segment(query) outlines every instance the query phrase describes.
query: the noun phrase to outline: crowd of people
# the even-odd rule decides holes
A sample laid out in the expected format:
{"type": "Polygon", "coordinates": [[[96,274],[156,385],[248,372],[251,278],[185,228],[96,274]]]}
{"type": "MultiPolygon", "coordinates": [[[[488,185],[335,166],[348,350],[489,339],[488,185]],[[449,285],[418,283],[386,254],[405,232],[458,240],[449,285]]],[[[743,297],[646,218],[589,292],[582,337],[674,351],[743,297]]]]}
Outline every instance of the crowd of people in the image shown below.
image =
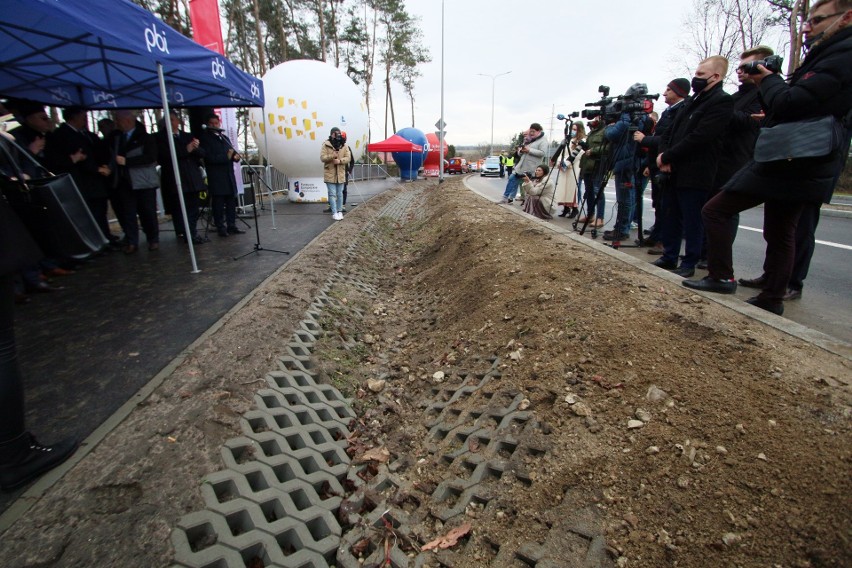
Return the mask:
{"type": "MultiPolygon", "coordinates": [[[[658,119],[651,110],[607,113],[588,122],[588,136],[579,121],[569,123],[570,131],[548,161],[548,144],[538,123],[531,124],[514,150],[515,174],[509,176],[501,203],[520,200],[525,213],[549,220],[561,204],[563,217],[581,215],[576,223],[603,227],[605,208],[602,187],[610,175],[614,178],[617,204],[613,230],[604,231],[603,240],[615,243],[631,239],[644,189],[650,181],[655,225],[637,235],[636,242],[658,257],[653,264],[683,277],[687,288],[718,293],[734,293],[739,285],[761,290],[746,302],[781,316],[785,301],[800,299],[813,252],[821,204],[829,202],[848,156],[852,124],[852,0],[822,0],[814,3],[803,25],[806,54],[800,66],[785,80],[771,48],[759,45],[742,53],[736,71],[739,87],[732,96],[722,88],[730,66],[725,56],[710,56],[699,63],[692,79],[676,78],[669,82],[662,95],[667,107],[658,119]],[[734,278],[732,252],[741,211],[764,205],[763,236],[767,246],[762,275],[755,278],[734,278]],[[697,270],[708,270],[703,278],[693,279],[697,270]]],[[[639,100],[645,85],[636,83],[624,94],[624,100],[639,100]]]]}
{"type": "MultiPolygon", "coordinates": [[[[38,178],[56,174],[69,174],[108,245],[94,255],[116,250],[132,256],[140,249],[140,224],[148,251],[159,251],[160,230],[157,192],[161,192],[164,212],[171,217],[177,239],[199,245],[209,241],[197,228],[203,207],[209,206],[212,227],[221,238],[246,232],[237,225],[237,183],[234,167],[242,158],[221,129],[219,115],[210,112],[198,137],[184,130],[180,111],[172,110],[169,116],[177,164],[177,174],[172,160],[168,130],[162,119],[156,133],[149,132],[135,110],[118,110],[97,122],[98,135],[88,129],[88,113],[79,107],[62,108],[62,122],[56,129],[43,104],[22,100],[9,100],[3,104],[20,126],[4,132],[3,151],[0,155],[0,173],[8,179],[38,178]],[[178,186],[181,191],[186,210],[186,224],[180,205],[178,186]],[[111,215],[118,222],[110,224],[111,215]]],[[[17,302],[30,301],[28,294],[61,290],[51,279],[73,273],[73,261],[49,256],[21,269],[14,281],[17,302]]]]}

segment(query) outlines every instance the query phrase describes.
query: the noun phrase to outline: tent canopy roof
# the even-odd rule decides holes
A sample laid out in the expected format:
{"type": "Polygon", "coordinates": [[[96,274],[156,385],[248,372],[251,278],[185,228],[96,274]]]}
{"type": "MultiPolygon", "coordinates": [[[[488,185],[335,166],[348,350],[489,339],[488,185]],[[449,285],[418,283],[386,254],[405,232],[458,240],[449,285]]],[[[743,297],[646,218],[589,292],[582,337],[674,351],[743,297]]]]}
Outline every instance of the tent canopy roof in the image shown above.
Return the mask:
{"type": "Polygon", "coordinates": [[[371,152],[412,152],[419,153],[423,151],[423,146],[415,144],[396,134],[395,134],[383,141],[370,144],[367,146],[367,150],[371,152]]]}
{"type": "Polygon", "coordinates": [[[151,13],[127,0],[4,0],[0,13],[0,95],[28,99],[54,106],[80,106],[91,109],[105,109],[159,107],[163,105],[158,74],[158,63],[162,65],[169,105],[177,107],[197,106],[236,107],[263,105],[263,88],[260,80],[242,71],[219,54],[199,45],[168,26],[151,13]]]}

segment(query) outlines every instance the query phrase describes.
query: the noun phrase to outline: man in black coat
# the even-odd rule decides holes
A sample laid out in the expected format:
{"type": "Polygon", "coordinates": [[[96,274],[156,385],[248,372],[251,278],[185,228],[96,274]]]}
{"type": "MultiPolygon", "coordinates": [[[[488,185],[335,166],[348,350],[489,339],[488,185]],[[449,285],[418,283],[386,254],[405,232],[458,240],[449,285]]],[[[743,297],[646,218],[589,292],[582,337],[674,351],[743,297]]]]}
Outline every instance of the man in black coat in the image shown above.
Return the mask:
{"type": "Polygon", "coordinates": [[[655,127],[653,135],[647,136],[641,131],[634,132],[634,139],[638,142],[640,147],[647,149],[647,177],[651,179],[652,191],[652,205],[655,210],[655,219],[654,226],[644,244],[656,248],[662,253],[662,249],[660,244],[662,229],[665,224],[665,218],[667,202],[665,195],[668,175],[658,178],[659,170],[655,161],[661,148],[667,145],[672,126],[680,110],[684,108],[690,89],[690,81],[684,78],[677,78],[669,82],[663,93],[663,98],[668,106],[663,112],[655,127]]]}
{"type": "Polygon", "coordinates": [[[101,140],[87,129],[87,118],[86,111],[79,107],[69,107],[62,110],[65,122],[48,135],[45,150],[45,156],[48,166],[55,172],[69,173],[72,177],[100,229],[111,242],[116,242],[119,238],[111,234],[108,220],[107,189],[106,181],[111,172],[108,165],[109,157],[101,140]]]}
{"type": "Polygon", "coordinates": [[[246,232],[236,227],[237,185],[234,170],[234,163],[240,162],[241,156],[234,149],[228,138],[222,130],[219,116],[211,112],[205,119],[206,128],[200,137],[200,146],[205,154],[205,164],[207,175],[208,189],[211,196],[213,216],[217,229],[217,234],[222,237],[226,237],[230,234],[242,234],[246,232]]]}
{"type": "Polygon", "coordinates": [[[700,257],[703,234],[701,210],[713,185],[721,150],[721,137],[729,122],[733,111],[733,99],[721,89],[728,69],[728,60],[721,56],[712,56],[699,63],[691,83],[695,96],[679,114],[673,124],[669,141],[657,158],[657,164],[661,172],[670,174],[670,207],[671,215],[667,217],[662,236],[664,253],[654,264],[660,267],[670,269],[680,276],[689,277],[693,275],[700,257]],[[682,241],[685,241],[685,254],[679,268],[677,263],[682,241]]]}
{"type": "Polygon", "coordinates": [[[709,241],[708,276],[703,279],[683,282],[688,288],[721,293],[733,293],[736,289],[733,271],[732,248],[733,239],[728,228],[732,215],[764,203],[764,238],[767,244],[764,288],[758,296],[748,299],[749,303],[778,315],[783,313],[783,303],[794,262],[796,229],[800,215],[808,203],[819,204],[832,192],[847,157],[850,135],[849,115],[852,111],[852,14],[852,0],[822,0],[814,4],[803,27],[808,52],[802,64],[787,81],[762,66],[753,77],[760,90],[766,112],[766,127],[829,116],[845,123],[845,135],[829,154],[819,157],[785,159],[761,163],[751,161],[735,174],[718,195],[708,202],[703,211],[709,241]]]}
{"type": "Polygon", "coordinates": [[[108,140],[111,157],[111,183],[118,191],[122,205],[127,243],[123,249],[126,254],[137,253],[139,242],[137,213],[146,236],[149,250],[154,251],[159,249],[159,229],[157,213],[156,192],[159,186],[159,181],[156,177],[157,145],[154,136],[148,133],[142,123],[137,120],[134,112],[129,110],[120,110],[115,113],[116,130],[111,133],[108,140]]]}
{"type": "Polygon", "coordinates": [[[165,207],[172,217],[173,226],[177,236],[185,242],[190,237],[194,244],[201,244],[207,241],[197,234],[197,224],[201,202],[200,194],[205,188],[201,171],[201,162],[204,157],[204,151],[200,146],[200,141],[189,133],[180,130],[181,124],[178,111],[172,110],[169,114],[174,141],[182,193],[189,227],[188,232],[185,226],[178,196],[177,179],[174,171],[167,131],[164,126],[157,135],[158,161],[161,167],[161,190],[165,207]]]}

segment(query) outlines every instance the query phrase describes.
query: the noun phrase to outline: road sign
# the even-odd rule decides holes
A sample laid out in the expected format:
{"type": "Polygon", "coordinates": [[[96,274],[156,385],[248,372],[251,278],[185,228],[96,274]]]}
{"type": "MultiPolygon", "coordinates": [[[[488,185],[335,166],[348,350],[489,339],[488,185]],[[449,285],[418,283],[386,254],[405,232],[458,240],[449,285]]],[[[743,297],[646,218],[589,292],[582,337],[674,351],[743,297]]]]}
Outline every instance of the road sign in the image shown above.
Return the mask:
{"type": "Polygon", "coordinates": [[[446,126],[446,124],[443,120],[439,118],[439,120],[435,123],[435,127],[439,129],[439,130],[443,130],[446,126]]]}

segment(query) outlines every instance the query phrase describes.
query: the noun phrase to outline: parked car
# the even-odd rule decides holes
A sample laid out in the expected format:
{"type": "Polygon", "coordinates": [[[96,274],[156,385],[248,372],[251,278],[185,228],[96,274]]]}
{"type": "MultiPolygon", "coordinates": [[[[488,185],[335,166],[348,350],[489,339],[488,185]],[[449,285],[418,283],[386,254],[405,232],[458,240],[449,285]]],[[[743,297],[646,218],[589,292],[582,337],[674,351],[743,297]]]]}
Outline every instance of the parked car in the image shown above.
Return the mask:
{"type": "Polygon", "coordinates": [[[451,174],[455,173],[460,174],[464,174],[469,172],[468,164],[466,159],[462,158],[452,158],[449,160],[449,164],[447,168],[447,173],[451,174]]]}
{"type": "Polygon", "coordinates": [[[478,171],[478,163],[475,161],[470,161],[468,164],[468,168],[470,172],[473,172],[478,171]]]}
{"type": "Polygon", "coordinates": [[[500,162],[498,156],[490,156],[486,158],[481,171],[480,174],[483,177],[491,175],[496,176],[502,177],[500,171],[500,162]]]}

